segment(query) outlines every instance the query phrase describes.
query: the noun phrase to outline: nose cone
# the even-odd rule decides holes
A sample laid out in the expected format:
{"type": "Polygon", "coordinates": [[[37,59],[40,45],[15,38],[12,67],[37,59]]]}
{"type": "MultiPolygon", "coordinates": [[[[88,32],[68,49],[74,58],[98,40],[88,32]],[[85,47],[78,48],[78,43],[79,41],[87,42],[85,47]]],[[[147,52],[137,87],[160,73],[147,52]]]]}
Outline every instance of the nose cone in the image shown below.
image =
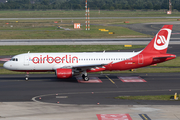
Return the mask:
{"type": "Polygon", "coordinates": [[[12,64],[11,66],[9,62],[5,62],[3,65],[4,68],[10,70],[12,69],[12,64]]]}

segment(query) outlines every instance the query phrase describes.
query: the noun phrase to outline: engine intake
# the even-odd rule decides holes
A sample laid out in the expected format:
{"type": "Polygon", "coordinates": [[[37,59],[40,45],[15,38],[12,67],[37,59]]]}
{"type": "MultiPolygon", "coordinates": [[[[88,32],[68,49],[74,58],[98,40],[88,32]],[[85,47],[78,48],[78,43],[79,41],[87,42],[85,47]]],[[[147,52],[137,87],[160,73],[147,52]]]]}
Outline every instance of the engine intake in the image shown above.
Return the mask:
{"type": "Polygon", "coordinates": [[[73,74],[72,69],[67,69],[60,68],[56,69],[56,72],[57,78],[62,79],[71,78],[74,73],[73,74]]]}

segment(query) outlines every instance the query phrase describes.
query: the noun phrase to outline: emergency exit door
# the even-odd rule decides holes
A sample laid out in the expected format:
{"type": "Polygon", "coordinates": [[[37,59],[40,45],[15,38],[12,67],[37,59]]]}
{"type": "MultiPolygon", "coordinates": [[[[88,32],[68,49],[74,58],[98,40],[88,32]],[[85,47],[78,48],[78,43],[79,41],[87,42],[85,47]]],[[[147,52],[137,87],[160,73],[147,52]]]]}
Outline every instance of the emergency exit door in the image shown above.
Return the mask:
{"type": "Polygon", "coordinates": [[[143,58],[143,54],[139,54],[138,57],[138,64],[143,64],[144,60],[143,58]]]}

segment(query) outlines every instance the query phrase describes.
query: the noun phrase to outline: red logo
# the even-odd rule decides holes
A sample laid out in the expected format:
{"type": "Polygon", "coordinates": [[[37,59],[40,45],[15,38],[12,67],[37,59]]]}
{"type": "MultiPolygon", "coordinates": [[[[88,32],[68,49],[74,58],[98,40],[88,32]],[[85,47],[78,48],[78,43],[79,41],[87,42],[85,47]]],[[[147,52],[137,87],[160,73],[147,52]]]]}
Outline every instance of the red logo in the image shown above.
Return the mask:
{"type": "Polygon", "coordinates": [[[168,46],[170,37],[171,31],[170,29],[163,29],[156,35],[155,39],[154,46],[155,49],[160,50],[166,49],[168,46]]]}
{"type": "MultiPolygon", "coordinates": [[[[58,56],[54,57],[50,56],[49,55],[45,56],[40,55],[39,57],[34,57],[32,58],[32,62],[35,64],[40,64],[49,63],[50,64],[55,63],[59,64],[60,63],[78,63],[78,57],[75,56],[71,57],[71,55],[66,55],[62,57],[58,56]]],[[[31,60],[30,57],[29,59],[31,60]]]]}
{"type": "Polygon", "coordinates": [[[156,40],[156,44],[159,46],[160,46],[164,45],[167,41],[168,31],[166,30],[161,30],[157,36],[156,40]]]}

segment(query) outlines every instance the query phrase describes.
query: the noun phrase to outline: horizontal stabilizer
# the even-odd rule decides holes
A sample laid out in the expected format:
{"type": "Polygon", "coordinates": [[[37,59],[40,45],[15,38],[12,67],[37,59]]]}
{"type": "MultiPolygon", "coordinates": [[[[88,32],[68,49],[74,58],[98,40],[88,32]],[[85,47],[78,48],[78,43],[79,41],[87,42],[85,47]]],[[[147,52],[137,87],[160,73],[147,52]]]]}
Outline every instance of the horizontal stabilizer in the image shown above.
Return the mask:
{"type": "Polygon", "coordinates": [[[158,59],[171,58],[175,56],[165,56],[163,57],[155,57],[152,59],[158,59]]]}

